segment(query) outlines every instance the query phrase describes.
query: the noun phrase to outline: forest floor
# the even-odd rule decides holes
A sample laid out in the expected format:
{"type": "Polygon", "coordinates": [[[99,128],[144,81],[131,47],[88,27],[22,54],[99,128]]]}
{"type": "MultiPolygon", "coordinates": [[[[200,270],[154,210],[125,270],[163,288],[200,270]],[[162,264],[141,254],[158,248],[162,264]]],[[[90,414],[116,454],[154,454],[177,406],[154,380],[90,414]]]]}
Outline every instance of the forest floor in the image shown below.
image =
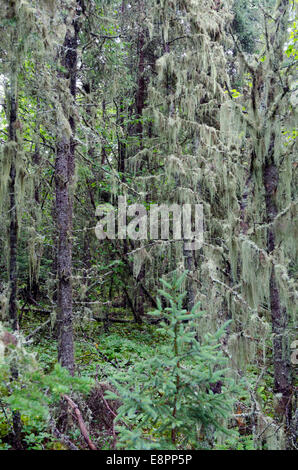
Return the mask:
{"type": "MultiPolygon", "coordinates": [[[[139,325],[134,323],[125,309],[115,309],[115,315],[119,314],[121,318],[132,322],[128,323],[112,323],[105,329],[103,322],[78,320],[74,323],[75,341],[75,352],[76,372],[80,375],[88,376],[95,380],[97,384],[108,383],[113,374],[120,369],[124,371],[139,361],[145,360],[155,355],[158,348],[160,355],[166,346],[166,340],[158,331],[157,327],[146,323],[139,325]]],[[[92,392],[88,398],[76,397],[77,402],[90,433],[90,437],[98,448],[104,450],[113,449],[115,434],[109,410],[102,411],[105,405],[94,404],[94,392],[92,404],[92,392]],[[94,411],[96,415],[107,414],[106,418],[94,419],[94,411]]],[[[30,351],[35,353],[38,361],[46,373],[50,373],[57,362],[57,340],[54,333],[48,328],[44,331],[38,331],[32,339],[28,347],[30,351]]],[[[53,436],[45,424],[37,421],[31,422],[25,418],[23,424],[24,440],[27,444],[27,450],[64,449],[63,444],[53,436]]],[[[232,426],[239,434],[237,440],[227,441],[222,447],[218,444],[218,449],[253,450],[253,442],[251,424],[244,419],[240,417],[233,420],[232,426]]],[[[268,416],[273,416],[273,375],[270,368],[257,390],[257,396],[264,413],[268,416]]],[[[24,318],[22,324],[22,332],[25,337],[37,328],[45,320],[44,315],[29,311],[24,318]]],[[[87,449],[86,445],[77,426],[73,423],[67,431],[67,435],[78,448],[87,449]]],[[[256,367],[249,367],[246,372],[246,376],[251,384],[256,383],[260,368],[256,367]]],[[[235,415],[249,412],[249,402],[244,398],[238,404],[235,410],[235,415]]],[[[4,418],[0,412],[0,440],[2,436],[2,447],[9,448],[3,438],[7,432],[4,418]]],[[[112,411],[118,411],[109,402],[112,411]]]]}
{"type": "MultiPolygon", "coordinates": [[[[113,323],[109,325],[107,331],[103,322],[78,320],[74,325],[74,339],[76,374],[92,378],[98,383],[109,383],[109,379],[117,370],[125,370],[135,363],[154,356],[157,346],[161,353],[166,340],[156,331],[156,327],[145,323],[140,325],[136,324],[124,309],[114,308],[114,316],[118,314],[130,323],[113,323]]],[[[46,374],[51,374],[57,362],[57,338],[54,331],[47,327],[45,331],[38,331],[30,341],[27,347],[28,351],[34,353],[38,362],[46,374]]],[[[28,417],[22,418],[24,440],[27,444],[27,450],[64,450],[63,445],[53,437],[43,422],[35,419],[31,422],[28,417]]],[[[113,448],[112,430],[109,425],[105,426],[105,418],[99,423],[97,419],[94,427],[88,405],[88,398],[76,397],[82,411],[83,417],[90,431],[92,437],[99,449],[106,450],[113,448]]],[[[35,311],[27,311],[22,321],[22,333],[25,338],[41,325],[45,320],[45,314],[39,314],[35,311]]],[[[78,448],[88,449],[77,427],[72,425],[66,434],[78,448]]],[[[8,434],[7,421],[0,411],[0,449],[10,449],[6,438],[8,434]]],[[[104,410],[95,410],[97,414],[104,410]]]]}

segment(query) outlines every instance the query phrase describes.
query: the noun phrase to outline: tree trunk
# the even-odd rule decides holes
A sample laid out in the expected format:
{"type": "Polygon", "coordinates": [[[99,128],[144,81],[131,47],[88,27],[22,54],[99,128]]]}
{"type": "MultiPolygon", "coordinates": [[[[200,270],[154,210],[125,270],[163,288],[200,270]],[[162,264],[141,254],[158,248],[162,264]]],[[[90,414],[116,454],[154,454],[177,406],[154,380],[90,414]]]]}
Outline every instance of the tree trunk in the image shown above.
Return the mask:
{"type": "Polygon", "coordinates": [[[123,131],[123,136],[118,136],[118,172],[120,172],[122,181],[125,181],[125,174],[124,176],[126,165],[126,154],[127,150],[126,146],[125,137],[126,131],[124,123],[124,111],[125,113],[124,99],[122,98],[120,99],[119,112],[119,124],[123,131]]]}
{"type": "MultiPolygon", "coordinates": [[[[9,128],[9,150],[11,158],[9,183],[8,187],[9,191],[9,217],[10,219],[9,230],[9,302],[8,307],[9,321],[11,328],[15,331],[19,330],[18,320],[17,301],[18,275],[17,270],[18,231],[17,195],[17,190],[16,179],[17,173],[16,168],[18,148],[18,141],[17,130],[19,126],[17,102],[18,92],[18,65],[14,56],[11,66],[10,83],[8,99],[8,106],[9,112],[8,116],[9,128]]],[[[22,450],[21,428],[22,430],[20,413],[15,411],[12,413],[13,429],[13,445],[16,450],[22,450]]],[[[11,380],[17,380],[19,376],[17,366],[14,360],[11,366],[11,380]]],[[[11,38],[12,50],[12,54],[15,54],[14,47],[17,41],[17,31],[15,27],[11,38]]]]}
{"type": "MultiPolygon", "coordinates": [[[[290,425],[292,411],[291,408],[291,398],[292,388],[291,377],[290,354],[288,339],[288,317],[287,310],[281,305],[279,288],[277,284],[274,265],[273,264],[270,282],[270,302],[272,323],[273,339],[274,384],[274,388],[276,393],[281,395],[276,410],[279,415],[286,418],[286,425],[290,425]]],[[[273,253],[276,247],[274,230],[271,225],[278,213],[278,210],[275,198],[278,184],[278,170],[271,157],[269,156],[266,161],[263,174],[263,179],[265,190],[267,223],[271,224],[268,230],[268,239],[267,244],[268,254],[273,253]]],[[[271,145],[271,152],[273,152],[274,144],[274,138],[271,145]]]]}
{"type": "Polygon", "coordinates": [[[10,293],[9,300],[9,319],[13,330],[18,330],[17,302],[17,259],[18,237],[18,220],[16,202],[16,170],[17,148],[17,137],[16,133],[17,113],[17,102],[14,87],[14,77],[12,80],[10,91],[10,96],[9,135],[9,140],[12,145],[9,187],[9,211],[10,217],[9,240],[9,289],[10,293]]]}
{"type": "Polygon", "coordinates": [[[136,117],[138,121],[136,128],[136,133],[140,139],[140,146],[142,149],[143,131],[142,117],[145,104],[145,92],[146,86],[144,74],[145,65],[144,54],[144,47],[145,41],[144,32],[142,29],[139,34],[138,46],[139,52],[138,78],[138,84],[136,98],[136,117]]]}
{"type": "MultiPolygon", "coordinates": [[[[74,372],[74,356],[73,333],[72,316],[73,318],[72,303],[72,240],[73,218],[73,204],[72,189],[75,166],[75,144],[74,137],[76,128],[74,116],[68,117],[72,133],[71,137],[65,134],[62,136],[57,144],[57,153],[55,167],[56,199],[56,212],[58,243],[57,263],[58,281],[58,332],[59,336],[58,343],[58,361],[73,374],[74,372]]],[[[61,64],[66,70],[64,78],[70,79],[70,91],[74,101],[76,97],[77,65],[77,54],[79,25],[77,17],[73,22],[73,31],[68,30],[65,38],[61,60],[61,64]]],[[[80,9],[80,1],[76,4],[80,9]]]]}

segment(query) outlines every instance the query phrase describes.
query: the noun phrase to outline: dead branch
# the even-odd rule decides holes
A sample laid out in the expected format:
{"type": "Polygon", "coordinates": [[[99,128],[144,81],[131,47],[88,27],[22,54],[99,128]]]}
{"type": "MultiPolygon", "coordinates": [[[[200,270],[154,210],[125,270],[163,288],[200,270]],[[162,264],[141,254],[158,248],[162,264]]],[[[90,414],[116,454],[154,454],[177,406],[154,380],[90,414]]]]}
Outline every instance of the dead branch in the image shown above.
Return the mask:
{"type": "Polygon", "coordinates": [[[82,416],[77,404],[67,395],[62,396],[68,403],[74,412],[77,419],[80,430],[82,435],[90,450],[97,450],[96,446],[93,444],[89,437],[87,429],[82,417],[82,416]]]}
{"type": "Polygon", "coordinates": [[[25,337],[26,342],[27,341],[31,339],[34,335],[43,329],[49,324],[50,324],[51,320],[51,319],[48,320],[37,328],[35,330],[25,337]]]}

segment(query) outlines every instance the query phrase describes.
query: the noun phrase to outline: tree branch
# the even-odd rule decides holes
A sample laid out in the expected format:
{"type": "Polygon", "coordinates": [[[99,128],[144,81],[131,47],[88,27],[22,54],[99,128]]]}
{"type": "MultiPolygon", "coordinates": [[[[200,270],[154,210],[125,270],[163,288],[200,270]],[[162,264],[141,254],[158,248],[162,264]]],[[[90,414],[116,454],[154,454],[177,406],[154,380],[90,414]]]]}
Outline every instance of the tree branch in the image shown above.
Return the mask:
{"type": "Polygon", "coordinates": [[[90,449],[91,450],[97,450],[96,446],[93,444],[89,437],[87,429],[82,417],[82,416],[77,404],[67,395],[62,396],[68,403],[74,412],[76,416],[81,433],[83,436],[85,441],[90,449]]]}

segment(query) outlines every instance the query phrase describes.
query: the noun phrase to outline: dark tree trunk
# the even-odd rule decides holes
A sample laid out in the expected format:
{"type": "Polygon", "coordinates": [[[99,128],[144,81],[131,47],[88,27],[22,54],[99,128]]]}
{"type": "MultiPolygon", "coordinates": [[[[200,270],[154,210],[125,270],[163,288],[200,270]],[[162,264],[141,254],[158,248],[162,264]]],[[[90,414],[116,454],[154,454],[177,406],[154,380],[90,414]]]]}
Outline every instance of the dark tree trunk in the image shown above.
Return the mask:
{"type": "MultiPolygon", "coordinates": [[[[72,245],[73,211],[72,189],[75,167],[75,144],[74,137],[76,128],[74,116],[69,116],[69,123],[72,130],[72,138],[67,135],[62,136],[57,144],[57,153],[55,167],[56,199],[56,216],[58,240],[57,262],[58,284],[58,316],[57,320],[58,326],[58,361],[73,374],[74,372],[74,360],[73,327],[72,320],[73,314],[72,303],[72,245]]],[[[73,22],[73,31],[68,30],[65,39],[61,59],[61,63],[66,70],[64,78],[70,79],[70,91],[74,101],[76,97],[77,65],[77,55],[79,24],[77,17],[73,22]]],[[[76,3],[80,8],[80,2],[76,3]]]]}
{"type": "Polygon", "coordinates": [[[17,121],[17,111],[16,98],[12,90],[10,101],[9,140],[12,145],[9,187],[9,211],[10,217],[9,240],[9,288],[10,292],[9,301],[9,319],[13,330],[18,330],[17,299],[17,259],[18,237],[18,220],[16,202],[16,169],[17,147],[16,125],[17,121]]]}
{"type": "MultiPolygon", "coordinates": [[[[39,97],[37,97],[37,105],[36,112],[37,110],[36,127],[36,140],[34,152],[32,156],[32,163],[38,176],[34,178],[34,205],[32,206],[31,215],[34,226],[37,231],[38,229],[37,227],[38,223],[38,218],[37,213],[35,209],[40,207],[40,187],[39,168],[41,163],[40,146],[40,141],[39,143],[40,135],[40,127],[39,118],[41,110],[39,97]]],[[[29,280],[29,296],[34,300],[38,300],[40,289],[38,279],[35,271],[29,280]]]]}
{"type": "MultiPolygon", "coordinates": [[[[17,260],[18,238],[18,217],[16,203],[16,170],[17,148],[17,136],[16,131],[17,125],[17,101],[12,85],[11,87],[10,101],[9,132],[9,139],[13,150],[11,156],[10,181],[9,182],[9,212],[10,216],[9,239],[9,321],[12,328],[15,331],[19,329],[18,321],[17,300],[17,260]]],[[[20,414],[19,412],[13,412],[12,420],[13,420],[13,447],[18,450],[22,449],[21,428],[22,430],[20,414]]],[[[11,365],[11,380],[18,380],[18,372],[16,363],[11,365]]]]}
{"type": "MultiPolygon", "coordinates": [[[[125,179],[125,175],[124,177],[125,170],[126,150],[126,143],[123,136],[118,136],[118,171],[122,173],[122,178],[123,182],[125,179]]],[[[119,112],[120,114],[119,119],[119,123],[123,130],[123,134],[125,135],[126,129],[125,131],[124,116],[124,110],[125,112],[124,101],[122,97],[120,100],[119,112]]]]}
{"type": "Polygon", "coordinates": [[[59,334],[58,349],[58,361],[72,373],[74,372],[73,331],[72,324],[72,244],[71,240],[72,224],[72,202],[70,192],[70,187],[71,183],[68,164],[69,156],[71,147],[69,140],[59,141],[57,148],[57,155],[55,169],[56,193],[56,210],[58,238],[58,254],[57,259],[58,285],[58,330],[59,334]]]}
{"type": "MultiPolygon", "coordinates": [[[[270,282],[270,303],[272,323],[273,339],[274,387],[276,393],[281,395],[276,411],[280,416],[285,417],[287,426],[290,425],[292,411],[291,406],[292,383],[291,377],[290,354],[288,340],[288,314],[286,308],[281,305],[280,294],[276,279],[275,268],[273,264],[270,282]]],[[[269,155],[266,161],[263,173],[263,179],[265,191],[267,222],[270,226],[268,230],[268,236],[267,247],[268,253],[272,253],[276,247],[274,229],[271,225],[278,213],[276,198],[276,194],[279,176],[277,167],[273,162],[273,158],[269,155]]],[[[273,137],[271,145],[271,155],[273,152],[275,139],[273,137]]]]}
{"type": "Polygon", "coordinates": [[[136,279],[137,287],[136,291],[135,308],[135,318],[137,323],[141,324],[143,321],[145,310],[144,311],[145,294],[142,286],[145,281],[145,276],[146,272],[144,264],[141,268],[140,272],[136,279]]]}
{"type": "MultiPolygon", "coordinates": [[[[144,72],[145,72],[145,55],[144,53],[145,37],[143,26],[141,23],[140,27],[140,31],[138,35],[138,79],[136,97],[136,115],[137,123],[135,131],[139,139],[139,147],[141,151],[143,148],[143,122],[142,124],[143,111],[145,106],[146,84],[144,72]]],[[[146,273],[145,265],[142,266],[136,280],[137,284],[135,304],[136,320],[139,324],[143,322],[145,310],[144,311],[145,295],[142,285],[145,283],[146,273]]],[[[145,6],[143,0],[140,3],[140,19],[145,10],[145,6]]]]}
{"type": "MultiPolygon", "coordinates": [[[[194,287],[192,279],[188,278],[187,277],[186,286],[187,294],[185,300],[185,305],[186,309],[190,312],[194,306],[195,304],[195,296],[194,287]]],[[[194,255],[192,251],[186,249],[185,244],[184,242],[183,252],[184,260],[185,271],[186,269],[191,277],[192,276],[194,271],[194,255]]]]}
{"type": "MultiPolygon", "coordinates": [[[[104,127],[106,127],[106,103],[105,99],[103,99],[102,104],[102,109],[103,119],[104,127]]],[[[103,166],[106,163],[107,157],[106,147],[105,144],[102,147],[102,155],[101,162],[103,166]]]]}
{"type": "MultiPolygon", "coordinates": [[[[17,129],[21,128],[18,118],[17,95],[17,78],[18,74],[17,69],[17,64],[13,61],[11,65],[11,72],[8,102],[9,116],[8,114],[9,130],[9,149],[11,160],[9,186],[8,184],[9,194],[9,216],[10,220],[9,229],[9,300],[8,309],[9,321],[11,328],[15,331],[19,330],[17,304],[18,275],[17,268],[18,234],[17,192],[16,176],[17,176],[16,166],[17,162],[18,140],[17,129]]],[[[20,412],[13,411],[12,415],[13,427],[13,445],[16,450],[22,450],[22,445],[21,431],[22,429],[20,412]]],[[[11,366],[11,381],[18,380],[18,371],[16,362],[14,360],[11,366]]],[[[17,40],[16,28],[12,35],[12,46],[14,46],[17,40]]],[[[12,12],[14,13],[14,7],[12,4],[12,12]]],[[[12,54],[15,52],[12,47],[12,54]]]]}
{"type": "Polygon", "coordinates": [[[143,130],[142,117],[145,104],[145,90],[146,86],[144,74],[145,63],[144,52],[144,46],[145,42],[144,31],[142,30],[139,34],[139,39],[138,43],[139,53],[138,77],[138,84],[136,98],[136,116],[138,120],[136,130],[137,135],[139,135],[140,139],[140,147],[142,147],[143,130]]]}

